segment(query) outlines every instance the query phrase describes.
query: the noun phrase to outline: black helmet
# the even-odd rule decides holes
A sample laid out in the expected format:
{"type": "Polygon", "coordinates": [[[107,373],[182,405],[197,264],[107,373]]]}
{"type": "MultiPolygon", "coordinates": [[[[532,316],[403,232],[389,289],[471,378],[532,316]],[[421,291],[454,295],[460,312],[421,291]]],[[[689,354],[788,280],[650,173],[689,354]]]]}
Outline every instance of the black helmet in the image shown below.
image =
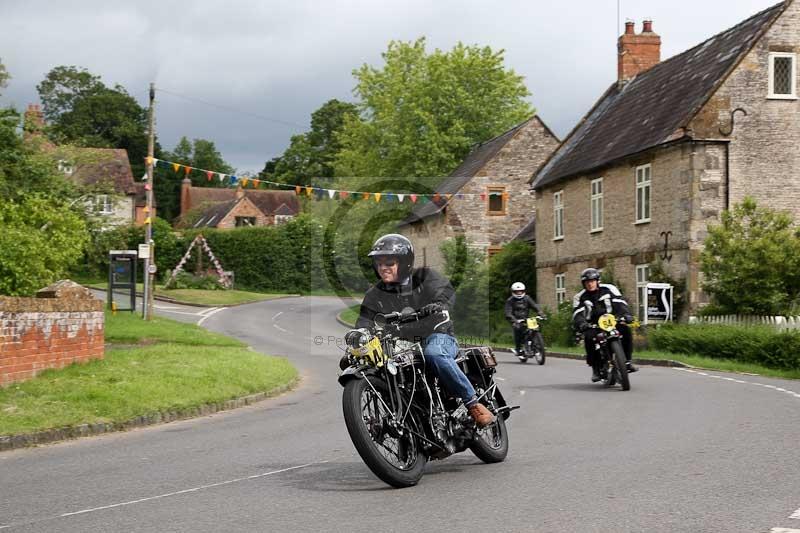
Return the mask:
{"type": "Polygon", "coordinates": [[[376,240],[367,256],[373,258],[373,267],[377,275],[379,273],[375,267],[375,258],[379,256],[393,256],[398,258],[398,276],[400,280],[403,280],[411,274],[414,262],[414,251],[413,246],[409,239],[399,234],[387,234],[376,240]]]}
{"type": "Polygon", "coordinates": [[[581,282],[583,283],[590,280],[599,280],[601,276],[599,271],[594,268],[587,268],[582,271],[581,276],[581,282]]]}

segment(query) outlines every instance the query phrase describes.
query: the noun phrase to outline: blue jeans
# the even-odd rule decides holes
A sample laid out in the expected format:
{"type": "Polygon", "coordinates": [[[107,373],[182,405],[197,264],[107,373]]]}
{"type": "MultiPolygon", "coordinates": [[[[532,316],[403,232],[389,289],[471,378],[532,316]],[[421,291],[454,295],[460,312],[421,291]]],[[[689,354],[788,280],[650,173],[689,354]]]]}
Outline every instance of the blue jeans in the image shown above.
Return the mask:
{"type": "Polygon", "coordinates": [[[433,333],[424,340],[423,349],[427,364],[433,369],[446,389],[452,394],[462,399],[468,406],[476,401],[476,392],[464,373],[455,362],[458,351],[457,341],[454,337],[440,333],[433,333]]]}

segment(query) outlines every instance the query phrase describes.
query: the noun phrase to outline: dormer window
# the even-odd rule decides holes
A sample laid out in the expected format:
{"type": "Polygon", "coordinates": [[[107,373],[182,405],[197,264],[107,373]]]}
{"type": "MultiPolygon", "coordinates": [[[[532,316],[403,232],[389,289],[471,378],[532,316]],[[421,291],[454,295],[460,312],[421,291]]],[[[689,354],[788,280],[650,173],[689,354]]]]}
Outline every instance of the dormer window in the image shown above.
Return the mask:
{"type": "Polygon", "coordinates": [[[775,99],[797,99],[796,82],[796,54],[792,53],[773,52],[769,54],[769,91],[768,98],[775,99]]]}
{"type": "Polygon", "coordinates": [[[72,164],[66,160],[58,160],[58,170],[62,172],[67,176],[71,176],[74,172],[74,168],[72,164]]]}

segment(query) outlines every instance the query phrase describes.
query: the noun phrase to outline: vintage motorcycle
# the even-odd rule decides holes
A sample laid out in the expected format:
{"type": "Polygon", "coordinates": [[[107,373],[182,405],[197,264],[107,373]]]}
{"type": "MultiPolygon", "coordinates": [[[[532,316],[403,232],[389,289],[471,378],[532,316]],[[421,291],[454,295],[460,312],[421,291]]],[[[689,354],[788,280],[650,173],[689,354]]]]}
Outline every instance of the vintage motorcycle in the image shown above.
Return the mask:
{"type": "MultiPolygon", "coordinates": [[[[343,387],[343,413],[348,432],[355,447],[362,459],[374,474],[389,485],[400,488],[418,484],[428,459],[442,459],[469,448],[478,458],[487,463],[502,462],[507,455],[509,442],[505,421],[516,406],[508,406],[493,378],[497,364],[490,347],[460,349],[456,360],[473,385],[481,401],[495,416],[495,422],[484,428],[478,429],[462,401],[444,390],[436,376],[427,371],[422,346],[400,338],[401,327],[424,316],[408,308],[401,312],[376,315],[374,328],[353,329],[345,335],[346,353],[340,362],[341,373],[338,380],[343,387]]],[[[450,319],[447,310],[438,312],[444,323],[450,319]]]]}
{"type": "Polygon", "coordinates": [[[545,365],[546,355],[544,343],[540,328],[539,322],[545,320],[545,317],[539,316],[534,317],[529,317],[525,319],[519,319],[520,322],[524,322],[526,329],[522,353],[518,353],[517,356],[522,363],[526,363],[529,358],[534,358],[539,365],[545,365]]]}
{"type": "Polygon", "coordinates": [[[630,387],[630,381],[626,363],[626,359],[622,343],[622,336],[617,327],[617,318],[611,313],[607,313],[600,316],[593,328],[594,334],[592,341],[600,357],[600,371],[601,381],[607,388],[619,383],[623,391],[628,391],[630,387]]]}

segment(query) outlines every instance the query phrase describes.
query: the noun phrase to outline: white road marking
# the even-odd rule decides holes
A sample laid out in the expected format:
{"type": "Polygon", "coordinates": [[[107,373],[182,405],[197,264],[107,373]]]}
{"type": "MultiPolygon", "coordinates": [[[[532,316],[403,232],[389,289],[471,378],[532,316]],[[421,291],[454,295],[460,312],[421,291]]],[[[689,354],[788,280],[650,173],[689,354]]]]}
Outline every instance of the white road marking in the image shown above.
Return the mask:
{"type": "Polygon", "coordinates": [[[520,390],[519,393],[521,395],[525,395],[526,391],[524,390],[520,390]]]}
{"type": "Polygon", "coordinates": [[[221,311],[227,308],[221,307],[219,308],[213,308],[202,313],[200,314],[203,314],[203,318],[200,319],[197,323],[198,326],[202,324],[206,319],[220,311],[221,311]]]}
{"type": "Polygon", "coordinates": [[[505,381],[505,378],[500,377],[496,377],[493,379],[501,381],[505,381]]]}
{"type": "Polygon", "coordinates": [[[769,533],[800,533],[800,529],[784,528],[778,527],[780,528],[772,528],[769,533]]]}
{"type": "Polygon", "coordinates": [[[273,323],[273,327],[274,327],[279,330],[285,333],[288,333],[288,330],[285,329],[276,324],[273,323]]]}
{"type": "Polygon", "coordinates": [[[797,509],[793,514],[788,517],[791,519],[800,519],[800,509],[797,509]]]}
{"type": "MultiPolygon", "coordinates": [[[[745,384],[757,386],[785,393],[796,398],[800,398],[800,393],[773,385],[736,379],[728,377],[713,375],[703,372],[686,368],[675,368],[675,370],[687,372],[696,374],[712,378],[724,380],[741,384],[745,384]]],[[[798,515],[791,517],[800,519],[800,509],[794,513],[798,515]]]]}
{"type": "Polygon", "coordinates": [[[140,499],[98,507],[67,513],[61,514],[60,517],[65,517],[88,513],[140,503],[187,493],[194,492],[225,485],[255,479],[289,471],[325,463],[329,461],[319,461],[321,462],[310,463],[249,476],[200,486],[183,490],[140,499]]]}
{"type": "Polygon", "coordinates": [[[181,309],[181,307],[175,306],[166,306],[153,304],[156,309],[168,310],[173,309],[181,309]]]}
{"type": "Polygon", "coordinates": [[[276,313],[272,318],[273,321],[279,316],[284,313],[283,312],[283,311],[276,313]]]}

